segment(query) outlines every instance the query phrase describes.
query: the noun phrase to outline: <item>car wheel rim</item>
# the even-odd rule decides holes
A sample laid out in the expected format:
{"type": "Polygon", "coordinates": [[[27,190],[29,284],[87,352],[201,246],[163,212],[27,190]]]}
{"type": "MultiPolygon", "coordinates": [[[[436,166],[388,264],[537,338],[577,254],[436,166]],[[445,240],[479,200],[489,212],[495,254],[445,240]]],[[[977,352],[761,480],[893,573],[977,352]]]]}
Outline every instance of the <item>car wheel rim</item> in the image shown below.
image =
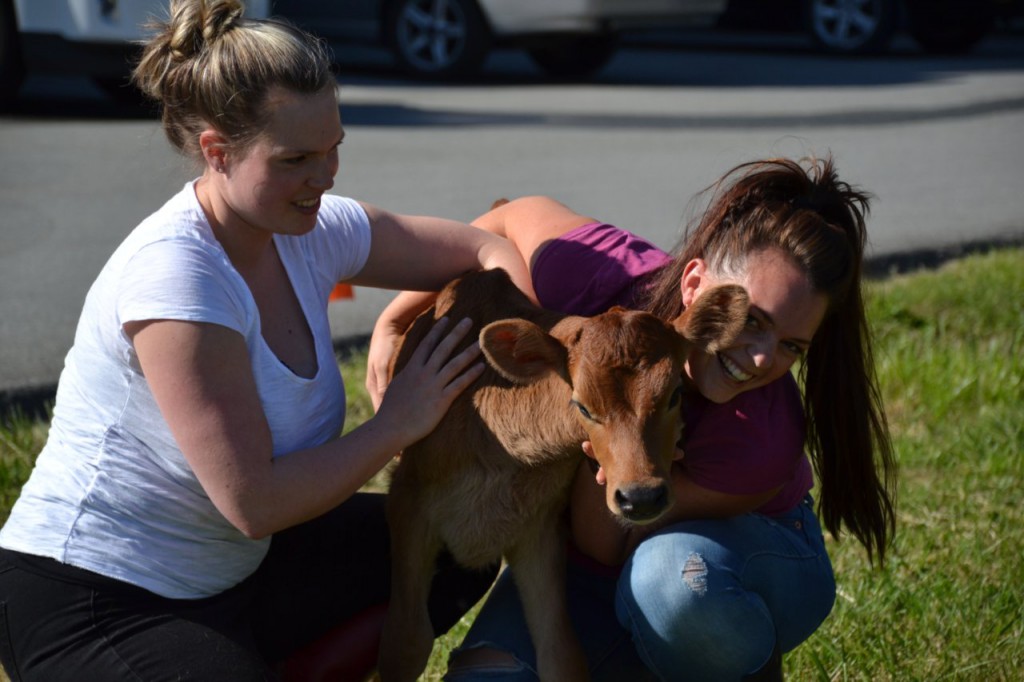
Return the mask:
{"type": "Polygon", "coordinates": [[[855,49],[869,42],[878,30],[881,22],[880,7],[875,0],[814,0],[812,19],[815,33],[827,46],[842,49],[855,49]]]}
{"type": "Polygon", "coordinates": [[[466,43],[467,23],[465,14],[459,3],[452,0],[411,0],[404,4],[398,19],[397,32],[399,46],[409,62],[420,71],[438,71],[447,68],[456,62],[466,43]]]}

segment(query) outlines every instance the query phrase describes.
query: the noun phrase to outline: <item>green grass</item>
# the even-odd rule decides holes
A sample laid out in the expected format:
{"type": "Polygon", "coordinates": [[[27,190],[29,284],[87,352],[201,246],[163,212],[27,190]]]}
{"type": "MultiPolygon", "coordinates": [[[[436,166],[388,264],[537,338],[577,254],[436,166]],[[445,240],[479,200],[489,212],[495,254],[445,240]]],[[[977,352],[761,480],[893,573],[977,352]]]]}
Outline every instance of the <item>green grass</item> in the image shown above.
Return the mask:
{"type": "Polygon", "coordinates": [[[870,569],[855,541],[831,544],[840,595],[831,617],[810,640],[786,657],[786,669],[797,680],[1021,680],[1024,667],[1024,562],[1024,507],[1024,417],[1024,251],[1013,249],[965,258],[935,270],[871,283],[868,288],[869,316],[877,339],[876,359],[900,466],[898,526],[894,550],[884,570],[870,569]]]}
{"type": "Polygon", "coordinates": [[[0,417],[0,519],[5,521],[20,491],[21,487],[30,473],[36,456],[45,443],[48,432],[48,422],[32,420],[18,413],[0,417]]]}
{"type": "MultiPolygon", "coordinates": [[[[1024,249],[1007,249],[951,262],[938,269],[868,283],[870,319],[877,338],[876,359],[901,470],[896,541],[885,568],[870,567],[863,551],[852,539],[829,543],[840,591],[833,614],[812,638],[784,658],[787,677],[796,680],[1021,680],[1024,663],[1024,348],[1024,249]]],[[[0,427],[0,519],[5,517],[45,437],[46,425],[21,419],[0,427]]],[[[356,425],[372,414],[362,385],[364,356],[357,354],[341,362],[349,396],[348,426],[356,425]]],[[[473,614],[437,642],[425,680],[440,680],[447,653],[463,637],[473,614]]]]}

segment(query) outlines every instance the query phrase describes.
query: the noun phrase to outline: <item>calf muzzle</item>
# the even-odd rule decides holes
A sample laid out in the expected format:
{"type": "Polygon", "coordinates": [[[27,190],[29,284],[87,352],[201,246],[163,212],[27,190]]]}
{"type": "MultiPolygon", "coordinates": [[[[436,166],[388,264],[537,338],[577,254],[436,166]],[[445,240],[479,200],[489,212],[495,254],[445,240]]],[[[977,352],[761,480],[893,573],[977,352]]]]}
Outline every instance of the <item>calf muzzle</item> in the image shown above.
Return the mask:
{"type": "Polygon", "coordinates": [[[634,523],[643,523],[652,521],[658,518],[668,509],[670,500],[668,486],[663,483],[654,485],[633,484],[616,489],[614,496],[615,502],[622,516],[627,520],[634,523]]]}

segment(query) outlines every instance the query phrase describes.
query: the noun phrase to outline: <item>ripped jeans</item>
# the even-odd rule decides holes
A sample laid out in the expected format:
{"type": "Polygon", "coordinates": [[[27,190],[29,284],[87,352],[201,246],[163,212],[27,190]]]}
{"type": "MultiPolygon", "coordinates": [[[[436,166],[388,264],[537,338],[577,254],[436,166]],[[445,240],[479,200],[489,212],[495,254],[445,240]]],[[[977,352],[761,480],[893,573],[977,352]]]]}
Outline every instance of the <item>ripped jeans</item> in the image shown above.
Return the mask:
{"type": "MultiPolygon", "coordinates": [[[[809,498],[780,518],[751,513],[731,519],[682,522],[668,527],[644,541],[616,576],[587,566],[585,561],[569,559],[567,592],[570,614],[583,646],[595,682],[663,680],[737,680],[763,666],[776,647],[788,652],[809,637],[830,613],[835,597],[834,577],[819,524],[809,498]]],[[[452,666],[444,679],[453,682],[474,680],[537,681],[534,652],[511,575],[505,570],[452,661],[456,661],[458,652],[478,647],[502,650],[514,657],[507,665],[452,666]]]]}

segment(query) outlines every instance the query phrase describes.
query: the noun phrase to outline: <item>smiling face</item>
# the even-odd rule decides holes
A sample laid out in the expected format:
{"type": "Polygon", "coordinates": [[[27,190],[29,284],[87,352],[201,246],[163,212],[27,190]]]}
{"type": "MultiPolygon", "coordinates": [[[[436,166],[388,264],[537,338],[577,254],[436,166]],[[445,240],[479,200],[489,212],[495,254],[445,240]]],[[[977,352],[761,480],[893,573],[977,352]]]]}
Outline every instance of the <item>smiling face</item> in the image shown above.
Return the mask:
{"type": "Polygon", "coordinates": [[[270,113],[266,127],[246,149],[240,152],[214,144],[203,148],[213,171],[207,171],[211,190],[216,196],[217,220],[228,229],[250,228],[268,232],[294,235],[308,233],[315,225],[321,196],[332,188],[338,167],[338,149],[344,134],[341,124],[334,87],[330,87],[313,94],[302,94],[279,88],[271,89],[265,104],[270,113]]]}
{"type": "Polygon", "coordinates": [[[741,393],[767,384],[783,376],[806,351],[828,308],[828,298],[813,289],[807,276],[782,252],[775,248],[750,254],[735,273],[713,272],[706,261],[697,258],[686,265],[681,282],[683,304],[688,307],[705,291],[718,284],[733,283],[742,285],[750,296],[750,309],[746,326],[734,343],[714,354],[708,354],[698,349],[691,352],[686,364],[686,371],[702,394],[714,402],[723,403],[741,393]]]}

